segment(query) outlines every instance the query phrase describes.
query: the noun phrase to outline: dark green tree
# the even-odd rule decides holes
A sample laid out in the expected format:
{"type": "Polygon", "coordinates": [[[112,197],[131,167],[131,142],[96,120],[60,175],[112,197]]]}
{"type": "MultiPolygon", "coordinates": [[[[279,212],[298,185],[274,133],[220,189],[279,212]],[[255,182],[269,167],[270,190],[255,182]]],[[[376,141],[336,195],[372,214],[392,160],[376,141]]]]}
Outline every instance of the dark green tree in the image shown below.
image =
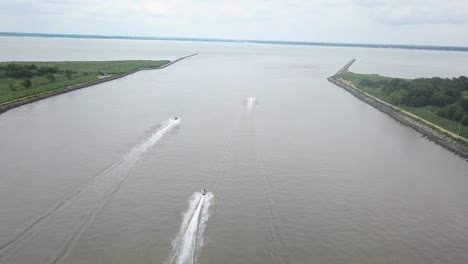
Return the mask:
{"type": "Polygon", "coordinates": [[[464,110],[468,112],[468,98],[465,98],[460,101],[460,105],[464,110]]]}
{"type": "Polygon", "coordinates": [[[462,109],[464,108],[459,107],[454,113],[452,117],[453,120],[458,121],[462,121],[462,119],[465,115],[466,114],[464,110],[462,109]]]}
{"type": "Polygon", "coordinates": [[[41,66],[38,70],[39,74],[42,75],[47,75],[49,73],[56,73],[60,70],[56,67],[51,67],[45,66],[41,66]]]}
{"type": "Polygon", "coordinates": [[[405,90],[401,89],[402,90],[396,91],[394,92],[389,95],[389,98],[391,102],[397,105],[401,105],[399,104],[404,103],[404,101],[407,95],[407,92],[405,90]]]}
{"type": "Polygon", "coordinates": [[[450,104],[445,107],[447,111],[447,118],[448,116],[451,120],[452,119],[455,113],[459,108],[460,107],[456,104],[450,104]]]}
{"type": "Polygon", "coordinates": [[[33,76],[33,72],[29,70],[22,68],[20,68],[20,69],[12,71],[7,71],[7,76],[11,78],[19,78],[17,79],[26,78],[30,78],[33,76]]]}
{"type": "Polygon", "coordinates": [[[30,79],[24,79],[23,84],[24,87],[28,89],[32,86],[32,83],[30,79]]]}
{"type": "Polygon", "coordinates": [[[447,96],[446,96],[442,93],[438,91],[438,92],[433,93],[430,99],[431,105],[438,106],[444,106],[447,102],[447,96]]]}
{"type": "Polygon", "coordinates": [[[443,109],[439,109],[437,112],[437,116],[438,115],[444,118],[451,118],[448,116],[448,112],[446,108],[441,108],[443,109]]]}
{"type": "Polygon", "coordinates": [[[363,79],[359,81],[359,84],[362,86],[371,87],[376,86],[376,83],[373,81],[369,79],[363,79]]]}
{"type": "Polygon", "coordinates": [[[56,81],[56,78],[54,74],[50,73],[47,74],[47,78],[49,81],[49,83],[52,83],[56,81]]]}
{"type": "Polygon", "coordinates": [[[468,115],[465,115],[462,120],[462,125],[466,126],[467,124],[468,126],[468,115]]]}
{"type": "Polygon", "coordinates": [[[72,72],[73,74],[72,70],[69,70],[69,69],[65,71],[67,78],[70,79],[72,78],[72,72]]]}
{"type": "Polygon", "coordinates": [[[9,89],[12,91],[16,91],[18,90],[14,87],[13,83],[10,82],[9,85],[9,89]]]}

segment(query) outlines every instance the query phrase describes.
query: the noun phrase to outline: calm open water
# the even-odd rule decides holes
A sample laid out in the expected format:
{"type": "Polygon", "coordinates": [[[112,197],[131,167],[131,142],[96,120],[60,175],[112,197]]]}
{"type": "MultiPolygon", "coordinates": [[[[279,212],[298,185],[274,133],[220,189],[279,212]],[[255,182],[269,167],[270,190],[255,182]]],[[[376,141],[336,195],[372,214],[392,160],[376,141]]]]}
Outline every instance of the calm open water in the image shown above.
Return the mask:
{"type": "Polygon", "coordinates": [[[235,263],[401,263],[405,264],[452,263],[468,264],[468,163],[372,108],[326,80],[354,56],[357,60],[350,70],[400,77],[451,77],[468,74],[468,53],[453,52],[222,43],[34,38],[4,38],[0,39],[0,60],[87,60],[174,59],[197,51],[201,54],[164,69],[140,72],[118,80],[54,97],[8,111],[0,116],[0,263],[36,264],[47,263],[200,263],[204,264],[235,263]],[[255,102],[245,102],[246,97],[257,97],[255,102]],[[201,188],[207,188],[208,195],[200,195],[201,188]],[[169,119],[177,115],[181,120],[169,119]]]}

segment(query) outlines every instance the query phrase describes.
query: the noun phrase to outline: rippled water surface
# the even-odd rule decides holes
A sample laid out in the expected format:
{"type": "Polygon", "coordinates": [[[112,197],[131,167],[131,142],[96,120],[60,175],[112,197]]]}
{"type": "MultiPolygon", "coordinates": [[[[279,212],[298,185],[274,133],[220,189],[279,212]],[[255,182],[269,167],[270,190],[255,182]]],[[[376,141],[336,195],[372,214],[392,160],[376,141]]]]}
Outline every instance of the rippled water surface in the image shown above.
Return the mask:
{"type": "Polygon", "coordinates": [[[199,55],[182,61],[162,70],[144,71],[113,81],[54,97],[8,111],[0,116],[0,263],[40,264],[45,263],[273,263],[459,263],[468,264],[468,163],[372,108],[325,80],[353,57],[357,59],[351,70],[407,78],[436,76],[451,77],[467,74],[468,53],[453,52],[222,43],[37,38],[2,38],[0,42],[0,60],[88,60],[173,59],[199,51],[199,55]]]}

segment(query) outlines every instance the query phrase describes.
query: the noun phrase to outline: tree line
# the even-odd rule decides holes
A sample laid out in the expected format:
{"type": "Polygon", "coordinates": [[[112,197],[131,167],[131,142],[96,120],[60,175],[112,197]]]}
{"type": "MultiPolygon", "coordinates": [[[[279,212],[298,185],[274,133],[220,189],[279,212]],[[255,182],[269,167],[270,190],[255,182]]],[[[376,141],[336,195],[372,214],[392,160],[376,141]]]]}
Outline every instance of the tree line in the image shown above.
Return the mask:
{"type": "Polygon", "coordinates": [[[421,78],[410,80],[396,78],[388,80],[377,80],[363,79],[358,83],[363,86],[372,87],[380,87],[383,94],[394,104],[415,107],[434,106],[440,108],[437,113],[439,116],[459,122],[463,121],[464,124],[468,125],[468,98],[464,98],[464,92],[468,94],[468,78],[464,76],[456,78],[441,78],[437,77],[431,78],[421,78]]]}
{"type": "MultiPolygon", "coordinates": [[[[45,66],[39,66],[34,64],[26,65],[12,63],[5,65],[0,65],[0,78],[23,79],[23,86],[26,88],[30,88],[32,85],[31,78],[41,76],[45,76],[49,82],[55,82],[56,78],[55,74],[65,74],[70,80],[74,71],[68,69],[66,70],[62,70],[57,67],[45,66]]],[[[16,90],[11,83],[10,82],[10,90],[16,90]]]]}

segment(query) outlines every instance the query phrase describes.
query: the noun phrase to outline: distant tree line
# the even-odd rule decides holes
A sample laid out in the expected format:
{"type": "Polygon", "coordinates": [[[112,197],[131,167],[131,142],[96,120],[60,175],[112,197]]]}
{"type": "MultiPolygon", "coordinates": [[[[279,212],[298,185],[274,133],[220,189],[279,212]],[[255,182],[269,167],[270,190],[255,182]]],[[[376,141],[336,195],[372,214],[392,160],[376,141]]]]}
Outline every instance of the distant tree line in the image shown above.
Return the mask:
{"type": "Polygon", "coordinates": [[[45,76],[48,74],[54,74],[60,71],[58,67],[54,67],[44,66],[39,67],[35,64],[27,65],[21,65],[13,63],[4,66],[0,66],[0,71],[2,71],[4,76],[1,77],[18,79],[31,78],[35,76],[45,76]]]}
{"type": "Polygon", "coordinates": [[[463,123],[468,125],[468,98],[463,98],[463,92],[468,91],[468,78],[464,76],[456,78],[420,78],[412,80],[398,79],[398,78],[387,80],[378,80],[362,79],[358,84],[369,87],[380,87],[382,92],[386,95],[391,102],[398,105],[403,105],[413,107],[435,106],[441,109],[436,113],[442,117],[463,123]]]}
{"type": "MultiPolygon", "coordinates": [[[[45,76],[51,83],[56,81],[56,77],[54,74],[60,73],[66,75],[67,79],[71,79],[74,72],[71,70],[61,70],[57,67],[43,66],[39,66],[34,64],[26,65],[13,63],[5,65],[0,65],[0,78],[24,79],[22,84],[26,88],[32,87],[31,78],[41,76],[45,76]]],[[[16,91],[16,88],[10,84],[10,90],[16,91]]]]}

